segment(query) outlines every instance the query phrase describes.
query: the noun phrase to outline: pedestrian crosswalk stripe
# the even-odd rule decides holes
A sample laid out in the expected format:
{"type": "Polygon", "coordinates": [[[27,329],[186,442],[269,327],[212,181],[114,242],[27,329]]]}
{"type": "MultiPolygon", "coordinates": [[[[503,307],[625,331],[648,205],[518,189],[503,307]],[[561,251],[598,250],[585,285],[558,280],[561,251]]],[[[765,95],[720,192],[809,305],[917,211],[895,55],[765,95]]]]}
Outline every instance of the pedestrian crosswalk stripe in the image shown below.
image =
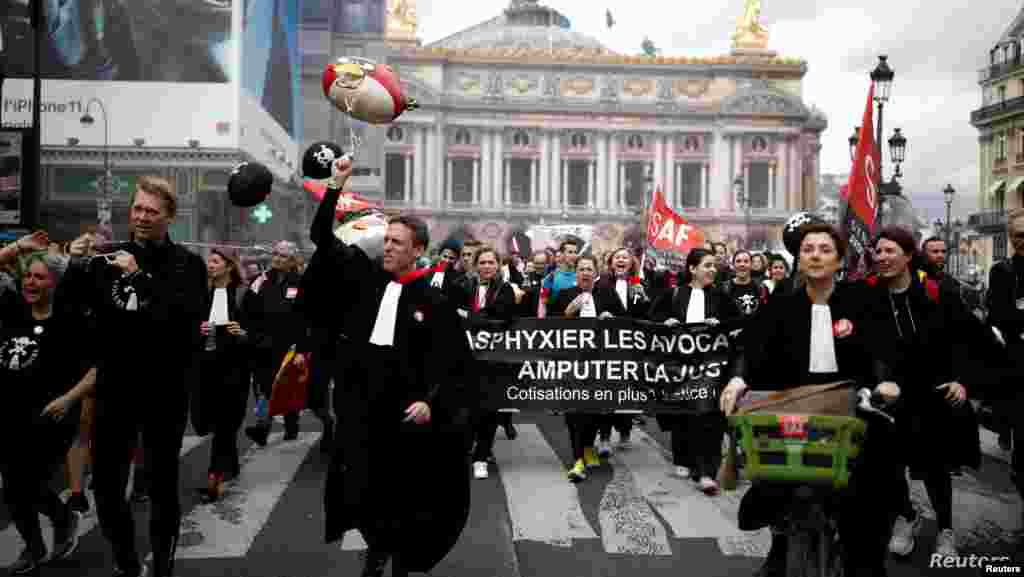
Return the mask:
{"type": "Polygon", "coordinates": [[[743,535],[733,519],[727,519],[714,503],[714,499],[706,496],[688,479],[679,479],[671,475],[671,463],[666,460],[658,443],[643,431],[637,430],[633,432],[632,449],[617,452],[616,457],[632,474],[642,495],[668,524],[676,538],[711,538],[743,535]]]}
{"type": "Polygon", "coordinates": [[[598,534],[583,514],[577,488],[567,481],[566,468],[537,426],[533,424],[518,425],[519,434],[517,440],[496,443],[493,451],[506,494],[514,541],[534,541],[562,547],[571,547],[574,539],[598,539],[598,534]]]}
{"type": "Polygon", "coordinates": [[[618,457],[614,455],[608,460],[613,468],[613,477],[606,486],[599,507],[599,520],[603,545],[606,552],[639,555],[663,555],[668,556],[672,554],[665,528],[655,515],[650,506],[641,493],[632,474],[622,464],[618,457]]]}
{"type": "Polygon", "coordinates": [[[227,484],[225,496],[215,504],[199,504],[183,518],[181,535],[178,543],[177,558],[188,559],[230,558],[244,557],[258,534],[269,519],[273,510],[311,449],[321,437],[320,432],[303,432],[296,441],[281,442],[282,433],[271,434],[266,448],[252,446],[242,458],[241,472],[237,479],[227,484]]]}
{"type": "MultiPolygon", "coordinates": [[[[7,567],[14,563],[24,547],[24,543],[13,524],[0,533],[0,567],[7,567]]],[[[85,491],[88,500],[93,506],[88,514],[81,518],[79,528],[79,535],[86,535],[96,528],[98,522],[94,505],[95,501],[92,490],[88,488],[85,491]]],[[[183,438],[182,447],[179,453],[180,457],[184,457],[197,447],[203,443],[205,437],[190,435],[183,438]]],[[[44,538],[47,544],[48,550],[53,551],[53,531],[51,523],[47,517],[40,515],[41,524],[44,538]]],[[[66,491],[60,496],[66,500],[70,492],[66,491]]]]}

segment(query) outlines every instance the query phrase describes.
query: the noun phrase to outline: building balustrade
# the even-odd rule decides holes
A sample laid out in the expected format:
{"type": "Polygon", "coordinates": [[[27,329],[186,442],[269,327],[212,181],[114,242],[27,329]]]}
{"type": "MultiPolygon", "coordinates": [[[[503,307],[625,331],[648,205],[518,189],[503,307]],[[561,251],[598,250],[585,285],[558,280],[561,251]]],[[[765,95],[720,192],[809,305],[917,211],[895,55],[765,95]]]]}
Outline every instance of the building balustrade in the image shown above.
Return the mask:
{"type": "Polygon", "coordinates": [[[1003,100],[999,102],[985,106],[971,112],[971,120],[972,124],[982,123],[1000,115],[1012,113],[1024,112],[1024,96],[1020,96],[1003,100]]]}

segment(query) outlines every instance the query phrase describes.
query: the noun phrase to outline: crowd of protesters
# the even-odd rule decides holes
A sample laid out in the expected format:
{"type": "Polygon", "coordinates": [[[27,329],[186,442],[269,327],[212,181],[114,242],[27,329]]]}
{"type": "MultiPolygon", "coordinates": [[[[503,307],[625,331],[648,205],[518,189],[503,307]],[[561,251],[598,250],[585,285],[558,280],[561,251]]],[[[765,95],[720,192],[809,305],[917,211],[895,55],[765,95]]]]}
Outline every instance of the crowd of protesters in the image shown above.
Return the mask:
{"type": "MultiPolygon", "coordinates": [[[[911,503],[905,473],[924,482],[940,529],[933,548],[938,555],[958,555],[952,527],[952,477],[963,467],[979,467],[978,424],[969,399],[984,399],[1003,407],[1005,443],[1016,450],[1022,443],[1017,391],[999,384],[1021,381],[1024,347],[1024,211],[1011,212],[1007,224],[1015,255],[993,266],[986,296],[945,274],[945,245],[935,237],[919,243],[902,227],[884,228],[873,242],[877,271],[864,281],[839,281],[847,241],[831,226],[816,223],[801,228],[791,261],[780,254],[734,250],[717,241],[691,251],[680,270],[665,270],[627,246],[600,255],[582,254],[580,240],[563,240],[555,250],[513,255],[471,239],[447,239],[430,255],[427,226],[413,217],[392,218],[381,263],[337,239],[329,230],[341,185],[351,169],[334,169],[340,186],[329,188],[312,232],[317,251],[307,266],[293,242],[276,243],[268,270],[242,264],[232,250],[210,249],[204,260],[167,236],[176,211],[176,193],[160,178],[141,178],[130,206],[131,241],[99,246],[91,233],[60,246],[38,231],[0,249],[0,263],[11,275],[0,283],[0,378],[9,384],[7,436],[31,434],[36,443],[6,443],[0,453],[4,499],[26,547],[11,574],[33,575],[48,561],[71,558],[78,546],[78,519],[92,508],[83,491],[90,463],[98,519],[116,559],[115,575],[134,577],[148,572],[135,546],[135,522],[124,492],[135,468],[134,494],[151,502],[149,525],[153,575],[172,576],[180,523],[178,457],[187,423],[213,438],[205,498],[216,502],[239,472],[238,435],[243,431],[257,446],[265,446],[274,422],[266,408],[278,370],[288,354],[309,369],[308,407],[322,421],[324,451],[335,449],[327,486],[328,538],[359,527],[371,548],[364,575],[379,575],[389,558],[406,569],[429,568],[461,528],[469,500],[458,479],[489,477],[498,427],[513,443],[518,434],[509,414],[462,406],[466,382],[457,318],[637,318],[669,325],[729,323],[742,329],[719,406],[701,415],[654,415],[659,426],[671,434],[672,474],[715,497],[726,418],[746,391],[851,379],[879,390],[898,416],[896,429],[875,438],[845,500],[841,526],[849,575],[884,575],[887,554],[908,555],[915,547],[922,519],[911,503]],[[460,496],[437,503],[398,499],[384,516],[379,508],[410,460],[432,457],[425,470],[446,462],[448,475],[420,484],[460,496]],[[402,546],[414,508],[426,518],[436,506],[450,506],[432,545],[402,546]],[[358,465],[370,471],[361,484],[350,479],[333,495],[331,478],[358,465]],[[54,521],[55,545],[48,552],[37,520],[40,512],[54,521]],[[61,500],[50,483],[63,466],[71,497],[61,500]],[[375,397],[367,389],[383,381],[407,383],[375,397]],[[403,414],[403,427],[379,425],[378,418],[403,414]],[[244,429],[251,394],[256,399],[257,419],[244,429]],[[432,435],[411,434],[406,427],[431,426],[432,435]],[[432,449],[431,443],[449,443],[458,455],[432,449]]],[[[569,412],[565,416],[573,454],[566,478],[577,484],[616,451],[630,450],[631,414],[569,412]]],[[[738,524],[745,530],[773,527],[772,550],[759,576],[780,575],[788,544],[780,528],[786,489],[756,486],[744,496],[738,524]]],[[[284,440],[299,437],[299,414],[284,414],[284,440]]],[[[1014,480],[1024,496],[1024,461],[1014,453],[1014,480]]]]}

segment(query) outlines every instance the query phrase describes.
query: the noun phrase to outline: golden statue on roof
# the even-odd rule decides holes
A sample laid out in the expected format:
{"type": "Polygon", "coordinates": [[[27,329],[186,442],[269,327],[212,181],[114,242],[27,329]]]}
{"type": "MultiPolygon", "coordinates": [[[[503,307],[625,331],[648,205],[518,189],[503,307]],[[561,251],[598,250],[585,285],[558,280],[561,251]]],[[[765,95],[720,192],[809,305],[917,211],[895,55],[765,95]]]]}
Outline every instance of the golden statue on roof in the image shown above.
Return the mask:
{"type": "Polygon", "coordinates": [[[742,49],[766,50],[768,43],[768,29],[760,21],[762,0],[746,0],[744,12],[737,22],[735,31],[732,37],[733,43],[733,48],[742,49]]]}

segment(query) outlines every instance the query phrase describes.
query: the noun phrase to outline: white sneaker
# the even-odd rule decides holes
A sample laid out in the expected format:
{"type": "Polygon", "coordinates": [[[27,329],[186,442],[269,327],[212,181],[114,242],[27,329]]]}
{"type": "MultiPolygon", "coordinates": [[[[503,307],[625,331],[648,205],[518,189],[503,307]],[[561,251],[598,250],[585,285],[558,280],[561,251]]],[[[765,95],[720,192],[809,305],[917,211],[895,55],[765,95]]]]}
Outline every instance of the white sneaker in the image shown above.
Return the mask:
{"type": "Polygon", "coordinates": [[[690,479],[690,471],[687,467],[681,466],[676,466],[674,472],[674,476],[684,479],[690,479]]]}
{"type": "Polygon", "coordinates": [[[915,518],[914,522],[909,522],[901,515],[896,519],[891,539],[889,545],[889,550],[894,554],[900,556],[907,556],[911,554],[915,547],[916,543],[916,537],[921,527],[922,517],[919,513],[915,518]]]}
{"type": "Polygon", "coordinates": [[[935,546],[934,554],[942,557],[940,558],[956,557],[958,554],[955,535],[952,529],[945,529],[937,535],[935,546]]]}
{"type": "Polygon", "coordinates": [[[602,458],[606,458],[610,456],[612,452],[610,441],[605,441],[599,440],[596,445],[598,456],[602,458]]]}
{"type": "Polygon", "coordinates": [[[474,471],[474,477],[477,479],[488,479],[488,464],[485,462],[478,461],[473,463],[474,471]]]}

